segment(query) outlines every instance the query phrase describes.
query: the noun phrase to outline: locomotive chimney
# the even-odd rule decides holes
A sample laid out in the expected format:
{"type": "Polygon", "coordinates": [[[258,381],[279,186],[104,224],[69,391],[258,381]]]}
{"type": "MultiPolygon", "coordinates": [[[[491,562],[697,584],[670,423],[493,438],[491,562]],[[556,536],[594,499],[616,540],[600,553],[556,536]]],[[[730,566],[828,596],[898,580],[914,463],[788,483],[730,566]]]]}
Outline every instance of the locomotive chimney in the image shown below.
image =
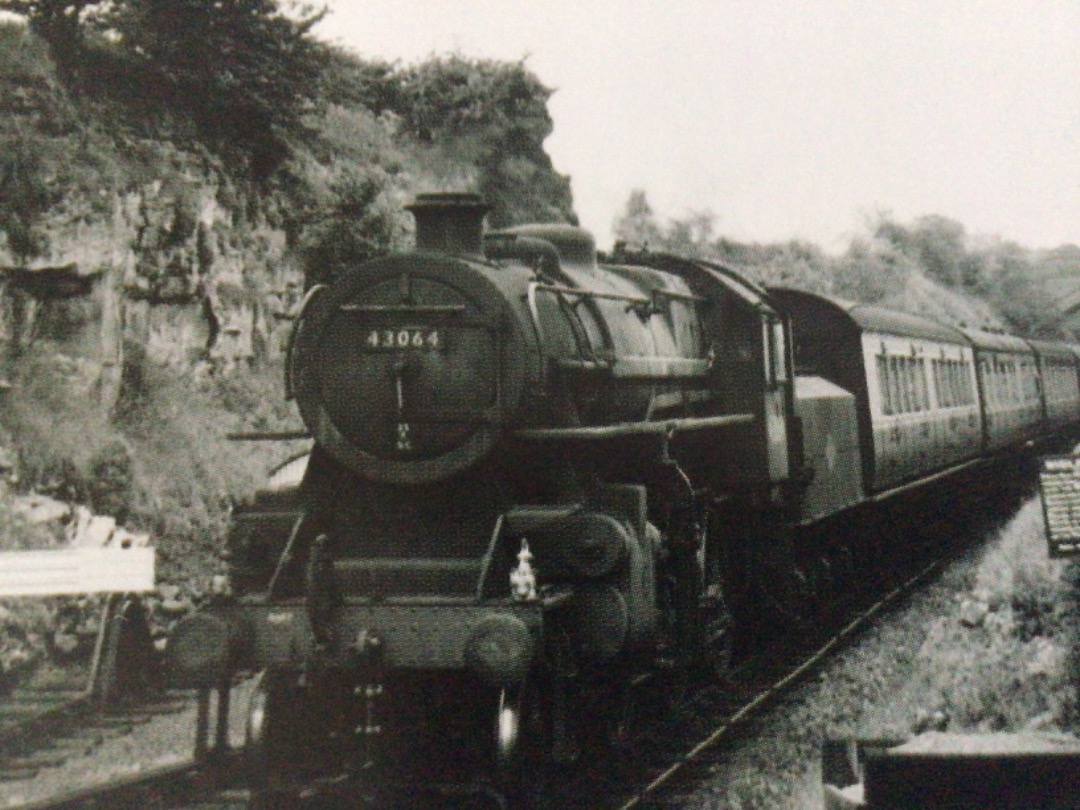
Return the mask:
{"type": "Polygon", "coordinates": [[[414,214],[416,225],[416,245],[418,249],[439,251],[474,256],[481,256],[483,248],[483,219],[490,209],[477,194],[449,192],[418,194],[414,203],[405,208],[414,214]]]}

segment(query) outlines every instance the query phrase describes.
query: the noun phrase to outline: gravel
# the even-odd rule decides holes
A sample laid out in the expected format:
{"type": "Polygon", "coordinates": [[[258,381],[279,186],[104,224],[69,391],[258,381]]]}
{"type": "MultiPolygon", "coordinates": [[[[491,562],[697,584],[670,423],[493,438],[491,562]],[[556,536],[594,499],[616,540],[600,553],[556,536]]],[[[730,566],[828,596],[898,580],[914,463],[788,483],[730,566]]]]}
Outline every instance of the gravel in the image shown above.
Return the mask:
{"type": "Polygon", "coordinates": [[[174,714],[154,717],[147,723],[134,727],[130,734],[104,740],[84,756],[73,755],[63,765],[41,769],[36,776],[30,779],[0,782],[0,807],[16,807],[26,802],[42,800],[69,790],[106,782],[117,777],[133,775],[149,768],[177,764],[190,756],[194,739],[195,715],[193,709],[174,714]]]}
{"type": "MultiPolygon", "coordinates": [[[[196,719],[193,697],[187,707],[177,712],[152,716],[149,722],[134,726],[131,733],[104,740],[84,755],[73,755],[63,765],[41,769],[36,776],[30,779],[0,782],[0,808],[17,807],[25,803],[42,800],[68,791],[106,782],[119,777],[134,775],[153,768],[175,765],[191,759],[194,748],[196,719]]],[[[250,682],[234,689],[230,715],[230,743],[236,747],[242,743],[247,699],[250,689],[250,682]]]]}

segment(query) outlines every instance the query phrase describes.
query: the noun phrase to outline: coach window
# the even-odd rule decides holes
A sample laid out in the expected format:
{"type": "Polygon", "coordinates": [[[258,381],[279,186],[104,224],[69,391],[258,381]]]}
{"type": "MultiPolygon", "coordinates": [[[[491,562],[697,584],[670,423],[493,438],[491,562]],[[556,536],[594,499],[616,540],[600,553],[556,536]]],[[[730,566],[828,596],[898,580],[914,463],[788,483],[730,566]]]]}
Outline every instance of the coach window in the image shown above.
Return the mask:
{"type": "Polygon", "coordinates": [[[921,404],[922,396],[919,375],[919,361],[914,358],[909,358],[908,363],[911,382],[911,403],[913,412],[921,409],[921,404]]]}
{"type": "Polygon", "coordinates": [[[902,382],[899,359],[894,356],[888,357],[889,375],[889,382],[892,393],[893,410],[894,414],[899,414],[903,412],[902,382]]]}
{"type": "Polygon", "coordinates": [[[914,377],[911,358],[906,357],[901,357],[900,362],[902,373],[902,389],[904,404],[904,412],[909,413],[915,409],[914,377]]]}
{"type": "Polygon", "coordinates": [[[787,369],[787,345],[783,320],[771,320],[770,324],[771,338],[771,352],[773,367],[773,382],[786,382],[788,378],[787,369]]]}
{"type": "Polygon", "coordinates": [[[927,364],[925,358],[918,358],[917,363],[917,368],[920,396],[920,405],[922,410],[929,410],[930,404],[929,386],[927,376],[927,364]]]}
{"type": "Polygon", "coordinates": [[[785,343],[783,333],[783,323],[770,315],[765,315],[762,323],[763,329],[764,356],[766,379],[766,384],[772,387],[786,380],[787,376],[785,366],[785,343]]]}
{"type": "Polygon", "coordinates": [[[963,362],[958,364],[958,381],[961,399],[962,404],[969,405],[975,403],[975,397],[972,388],[971,363],[963,362]]]}
{"type": "Polygon", "coordinates": [[[919,397],[918,384],[916,370],[916,361],[912,358],[905,358],[905,365],[907,372],[907,376],[909,399],[909,411],[917,411],[919,407],[919,397]]]}
{"type": "Polygon", "coordinates": [[[896,414],[901,414],[905,412],[906,408],[904,373],[903,358],[899,357],[890,357],[891,380],[893,385],[894,395],[894,409],[896,414]]]}
{"type": "Polygon", "coordinates": [[[1059,399],[1067,399],[1068,395],[1070,378],[1068,365],[1060,362],[1055,367],[1055,382],[1059,399]]]}
{"type": "Polygon", "coordinates": [[[920,410],[924,411],[929,409],[929,388],[927,380],[927,367],[925,359],[920,357],[915,360],[916,375],[919,406],[920,410]]]}
{"type": "Polygon", "coordinates": [[[876,363],[879,392],[881,399],[881,410],[884,415],[892,415],[894,411],[893,406],[893,402],[888,377],[888,368],[886,355],[876,355],[876,363]]]}
{"type": "Polygon", "coordinates": [[[897,413],[905,413],[907,409],[907,389],[905,377],[905,373],[904,358],[898,357],[891,357],[890,362],[896,384],[896,407],[897,413]]]}

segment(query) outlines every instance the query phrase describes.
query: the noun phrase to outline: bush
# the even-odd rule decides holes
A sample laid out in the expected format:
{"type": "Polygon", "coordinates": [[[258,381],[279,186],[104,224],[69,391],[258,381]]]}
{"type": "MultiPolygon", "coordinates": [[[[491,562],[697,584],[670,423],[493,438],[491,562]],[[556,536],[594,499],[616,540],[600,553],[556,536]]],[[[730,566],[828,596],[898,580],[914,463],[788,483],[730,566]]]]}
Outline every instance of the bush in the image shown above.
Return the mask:
{"type": "Polygon", "coordinates": [[[1066,728],[1076,724],[1079,707],[1075,684],[1080,660],[1078,592],[1066,575],[1070,569],[1061,561],[1048,559],[1039,502],[1032,498],[987,547],[968,584],[970,592],[957,595],[967,602],[978,601],[989,609],[975,627],[964,625],[957,614],[944,615],[929,633],[919,653],[919,672],[888,710],[888,723],[918,732],[930,727],[969,732],[1020,731],[1031,726],[1066,728]]]}

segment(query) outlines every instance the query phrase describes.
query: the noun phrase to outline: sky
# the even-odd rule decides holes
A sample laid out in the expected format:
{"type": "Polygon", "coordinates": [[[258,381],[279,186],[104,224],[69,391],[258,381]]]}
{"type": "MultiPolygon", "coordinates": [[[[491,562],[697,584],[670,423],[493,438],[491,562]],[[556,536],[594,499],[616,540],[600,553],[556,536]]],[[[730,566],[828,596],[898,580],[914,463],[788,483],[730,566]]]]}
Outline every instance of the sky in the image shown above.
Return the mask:
{"type": "Polygon", "coordinates": [[[887,0],[343,0],[329,0],[330,13],[314,33],[357,54],[410,64],[453,51],[474,58],[522,60],[554,93],[548,103],[555,129],[545,144],[558,172],[571,176],[575,211],[604,247],[611,244],[611,225],[634,189],[643,189],[661,221],[707,211],[715,215],[717,235],[741,241],[809,240],[839,252],[882,211],[903,223],[929,213],[959,220],[971,235],[999,236],[1036,249],[1080,242],[1080,3],[1075,0],[887,0]]]}

